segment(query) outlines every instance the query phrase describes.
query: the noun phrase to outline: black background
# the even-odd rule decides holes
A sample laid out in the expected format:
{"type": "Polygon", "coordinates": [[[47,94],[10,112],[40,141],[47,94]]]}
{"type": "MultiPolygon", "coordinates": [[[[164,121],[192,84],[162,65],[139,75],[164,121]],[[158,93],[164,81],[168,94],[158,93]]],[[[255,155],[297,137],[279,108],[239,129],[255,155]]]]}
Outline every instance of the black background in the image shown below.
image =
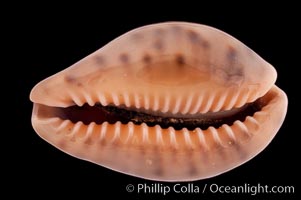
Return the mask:
{"type": "MultiPolygon", "coordinates": [[[[40,138],[32,129],[30,120],[32,105],[28,98],[31,88],[41,80],[65,68],[101,47],[116,37],[134,28],[148,24],[167,21],[186,21],[206,24],[222,30],[232,35],[244,43],[273,65],[278,72],[278,78],[276,84],[288,94],[289,104],[287,116],[283,125],[273,141],[264,151],[247,163],[229,172],[216,177],[205,180],[196,181],[193,183],[201,188],[206,184],[232,185],[242,185],[246,183],[252,185],[291,185],[295,187],[295,194],[271,194],[267,195],[259,194],[255,196],[236,194],[213,194],[208,191],[206,194],[170,194],[164,197],[161,193],[153,195],[159,199],[166,198],[181,199],[223,199],[228,197],[232,199],[295,199],[299,193],[298,176],[300,176],[300,166],[297,162],[300,158],[297,137],[300,131],[298,130],[297,97],[299,82],[297,69],[300,65],[298,54],[299,39],[296,30],[298,23],[297,16],[292,6],[279,5],[277,9],[269,7],[263,7],[259,4],[245,5],[231,9],[220,7],[222,12],[213,7],[208,7],[197,5],[190,5],[189,9],[181,5],[179,10],[172,6],[160,10],[160,4],[151,9],[146,2],[141,8],[132,7],[132,11],[118,4],[119,12],[116,7],[91,5],[73,9],[59,6],[41,5],[37,8],[25,9],[14,9],[15,18],[8,17],[11,21],[7,21],[5,31],[8,35],[5,39],[10,43],[6,51],[9,61],[8,70],[13,70],[8,77],[11,84],[4,85],[5,89],[12,85],[10,103],[14,105],[10,110],[12,114],[10,122],[9,140],[4,141],[4,146],[8,145],[3,152],[8,161],[8,169],[6,174],[9,178],[6,183],[7,187],[15,190],[10,195],[15,195],[22,191],[23,197],[44,197],[42,195],[59,198],[64,197],[78,197],[83,194],[87,199],[91,198],[98,199],[116,198],[120,194],[123,198],[142,199],[150,194],[128,193],[125,188],[127,184],[147,183],[149,185],[160,182],[149,181],[118,173],[85,161],[74,158],[56,149],[40,138]]],[[[175,184],[162,183],[171,186],[175,184]]]]}

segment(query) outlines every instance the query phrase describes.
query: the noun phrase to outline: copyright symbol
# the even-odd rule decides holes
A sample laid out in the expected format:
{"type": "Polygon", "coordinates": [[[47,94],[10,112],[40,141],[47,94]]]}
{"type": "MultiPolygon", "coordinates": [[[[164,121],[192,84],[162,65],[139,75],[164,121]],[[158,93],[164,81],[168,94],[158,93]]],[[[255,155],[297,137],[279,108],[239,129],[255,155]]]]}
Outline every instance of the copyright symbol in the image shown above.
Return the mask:
{"type": "Polygon", "coordinates": [[[133,192],[134,190],[134,185],[130,184],[129,183],[126,187],[126,191],[129,192],[133,192]]]}

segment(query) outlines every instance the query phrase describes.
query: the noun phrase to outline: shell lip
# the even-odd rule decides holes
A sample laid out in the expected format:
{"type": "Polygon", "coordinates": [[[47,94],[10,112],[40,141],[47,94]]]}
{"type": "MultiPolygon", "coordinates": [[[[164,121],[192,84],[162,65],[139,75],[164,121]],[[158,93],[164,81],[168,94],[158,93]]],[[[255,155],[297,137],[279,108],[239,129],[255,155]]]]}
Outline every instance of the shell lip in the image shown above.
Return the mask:
{"type": "MultiPolygon", "coordinates": [[[[259,137],[264,136],[267,125],[276,117],[277,118],[276,127],[274,126],[275,131],[274,134],[272,132],[272,137],[275,135],[278,129],[281,125],[286,112],[287,106],[287,98],[284,92],[277,87],[278,86],[273,86],[269,92],[265,95],[261,99],[266,106],[259,112],[254,114],[254,117],[248,117],[246,121],[246,125],[248,129],[250,129],[250,134],[257,134],[259,137]],[[250,127],[248,126],[248,122],[252,122],[250,127]],[[258,134],[256,133],[264,133],[262,134],[258,134]]],[[[45,116],[43,120],[35,118],[37,117],[40,118],[38,114],[39,110],[44,106],[35,102],[33,112],[33,124],[34,128],[41,137],[48,139],[50,143],[56,146],[65,152],[69,154],[75,156],[67,150],[74,147],[66,146],[66,142],[62,147],[62,143],[56,144],[57,140],[53,138],[57,138],[57,134],[48,134],[50,130],[54,131],[50,133],[58,133],[64,138],[66,136],[70,137],[70,131],[66,130],[73,129],[72,134],[77,135],[79,131],[77,125],[84,125],[80,122],[73,126],[69,120],[65,120],[65,121],[45,116]],[[45,128],[45,126],[49,127],[50,123],[54,129],[45,128]],[[67,135],[60,133],[67,131],[67,135]],[[68,124],[68,126],[64,125],[68,124]]],[[[85,139],[91,137],[91,130],[99,135],[99,130],[107,130],[108,123],[106,122],[100,127],[95,124],[96,123],[91,123],[87,129],[86,136],[79,141],[85,141],[89,139],[85,139]]],[[[80,155],[74,154],[79,157],[83,159],[88,160],[97,164],[101,164],[97,160],[80,155]]],[[[143,174],[138,174],[135,172],[130,172],[126,173],[129,174],[149,179],[153,179],[147,175],[143,174]]],[[[121,124],[120,122],[116,123],[117,124],[112,125],[110,130],[120,130],[121,124]]],[[[141,128],[137,127],[131,122],[127,125],[130,131],[136,128],[141,131],[141,128]]],[[[200,175],[196,177],[188,178],[181,178],[182,181],[187,180],[195,180],[200,179],[200,175]]],[[[102,164],[104,166],[117,171],[125,172],[109,165],[102,164]]],[[[236,122],[236,127],[246,128],[240,121],[236,122]]],[[[210,174],[201,177],[203,178],[215,176],[222,172],[210,174]]],[[[172,181],[175,180],[171,177],[165,177],[164,180],[167,181],[172,181]]],[[[108,140],[112,140],[116,137],[111,133],[108,140]]],[[[95,142],[99,142],[104,137],[101,131],[100,138],[95,142]]],[[[251,155],[245,162],[250,159],[258,153],[258,151],[251,155]]],[[[169,127],[170,134],[172,135],[176,132],[169,127]]],[[[124,137],[124,144],[128,144],[128,138],[124,137]]],[[[183,129],[183,133],[194,133],[189,131],[183,129]]],[[[224,171],[228,171],[236,166],[232,166],[231,168],[228,168],[224,171]]],[[[266,147],[270,140],[264,142],[266,147]]],[[[145,130],[146,124],[143,124],[143,130],[145,130]]],[[[162,177],[158,177],[153,180],[162,179],[162,177]]],[[[156,125],[155,129],[160,129],[160,127],[156,125]]],[[[141,132],[139,132],[139,136],[142,136],[141,132]]],[[[257,144],[256,139],[253,143],[257,144]]],[[[116,134],[122,134],[116,131],[116,134]]],[[[221,128],[225,129],[226,125],[221,128]]],[[[212,132],[212,129],[208,130],[212,132]]],[[[71,144],[74,145],[73,141],[71,144]]],[[[200,130],[196,130],[196,132],[200,130]]],[[[176,133],[180,133],[179,131],[176,133]]]]}
{"type": "Polygon", "coordinates": [[[83,124],[88,125],[93,122],[97,124],[101,124],[108,121],[111,124],[118,122],[125,124],[132,122],[136,125],[140,125],[144,123],[151,127],[158,125],[164,129],[172,127],[176,130],[180,130],[186,128],[189,130],[193,130],[196,128],[201,128],[202,130],[206,130],[211,126],[215,128],[218,128],[224,124],[231,126],[236,120],[244,121],[247,116],[253,116],[255,112],[259,111],[269,103],[265,100],[270,92],[251,103],[247,103],[240,107],[225,111],[211,112],[202,114],[188,115],[178,114],[180,115],[171,115],[161,112],[145,112],[145,109],[133,109],[122,106],[115,106],[111,104],[108,106],[103,106],[99,103],[91,106],[86,103],[82,106],[73,105],[66,108],[49,106],[37,103],[34,103],[35,110],[32,116],[40,119],[59,118],[63,120],[69,120],[73,123],[82,122],[83,124]]]}

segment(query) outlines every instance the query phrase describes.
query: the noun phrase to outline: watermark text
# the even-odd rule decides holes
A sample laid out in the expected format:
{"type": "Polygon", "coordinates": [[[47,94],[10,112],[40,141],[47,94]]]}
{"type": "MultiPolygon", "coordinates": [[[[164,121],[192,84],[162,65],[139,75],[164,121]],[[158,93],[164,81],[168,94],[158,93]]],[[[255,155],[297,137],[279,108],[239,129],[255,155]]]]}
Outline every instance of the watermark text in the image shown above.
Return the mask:
{"type": "Polygon", "coordinates": [[[154,183],[150,184],[142,183],[137,184],[128,184],[126,187],[126,191],[130,193],[147,194],[159,194],[166,195],[170,193],[177,193],[202,194],[208,193],[215,194],[248,194],[253,196],[260,194],[292,194],[296,191],[294,186],[268,185],[259,183],[254,185],[246,183],[241,185],[222,185],[213,183],[211,184],[205,184],[201,185],[193,183],[178,183],[172,184],[154,183]]]}

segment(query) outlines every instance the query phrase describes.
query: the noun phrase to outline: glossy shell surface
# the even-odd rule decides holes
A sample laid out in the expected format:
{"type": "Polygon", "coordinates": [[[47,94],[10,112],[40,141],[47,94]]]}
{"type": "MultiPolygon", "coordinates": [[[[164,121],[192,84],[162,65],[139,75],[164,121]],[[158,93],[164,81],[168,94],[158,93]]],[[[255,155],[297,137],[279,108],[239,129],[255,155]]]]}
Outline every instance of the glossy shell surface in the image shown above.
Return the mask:
{"type": "Polygon", "coordinates": [[[184,181],[202,179],[218,175],[238,166],[254,157],[266,147],[277,133],[285,117],[287,106],[287,99],[285,93],[274,85],[277,75],[275,69],[249,48],[231,36],[217,29],[204,25],[182,22],[169,22],[150,25],[135,29],[123,35],[66,69],[38,83],[31,91],[30,98],[34,105],[32,117],[32,124],[36,132],[44,139],[56,147],[69,154],[114,170],[148,179],[167,181],[184,181]],[[109,123],[105,121],[100,124],[94,122],[84,123],[80,121],[76,122],[60,117],[60,109],[76,105],[80,107],[86,104],[93,106],[98,103],[104,106],[110,105],[155,115],[170,117],[206,117],[230,115],[240,112],[240,108],[257,101],[261,109],[241,120],[235,120],[230,124],[223,124],[217,127],[211,126],[205,129],[197,127],[191,130],[186,128],[176,129],[172,127],[163,128],[159,125],[150,126],[145,123],[137,124],[131,121],[127,123],[109,123]]]}

